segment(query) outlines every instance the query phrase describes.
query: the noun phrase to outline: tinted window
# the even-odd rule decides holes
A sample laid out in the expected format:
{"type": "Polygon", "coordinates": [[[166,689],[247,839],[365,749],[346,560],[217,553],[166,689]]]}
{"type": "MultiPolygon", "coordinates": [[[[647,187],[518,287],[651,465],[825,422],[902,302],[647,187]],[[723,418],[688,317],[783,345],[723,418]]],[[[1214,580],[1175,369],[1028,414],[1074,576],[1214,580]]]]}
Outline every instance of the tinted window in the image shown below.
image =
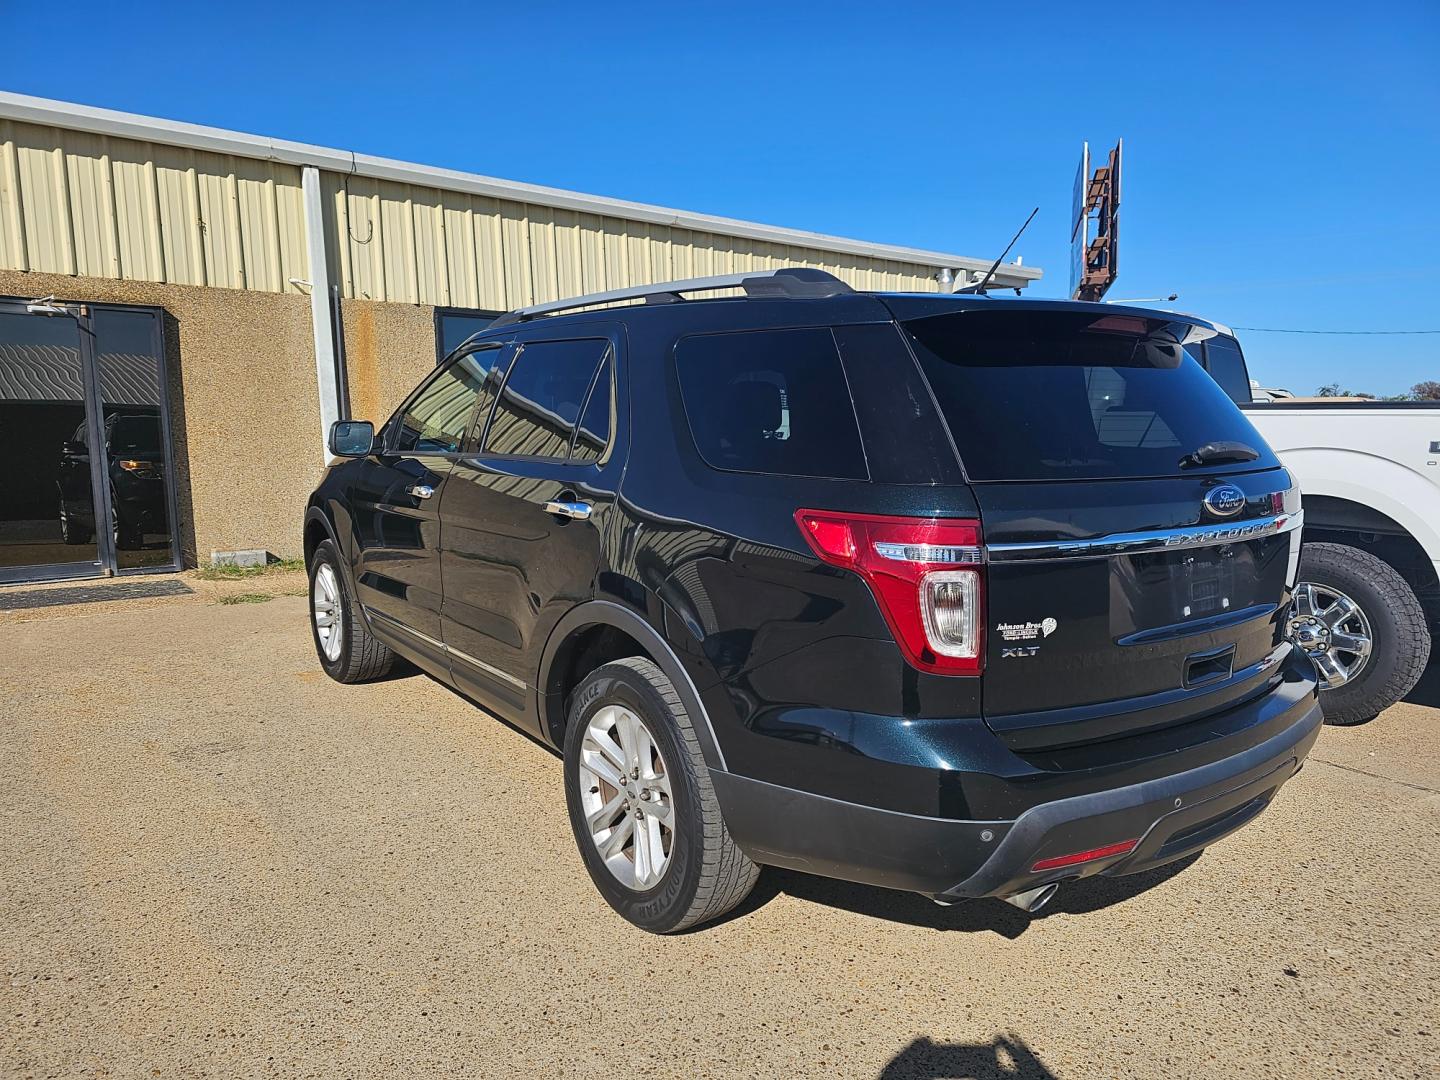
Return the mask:
{"type": "Polygon", "coordinates": [[[1032,310],[1028,311],[969,311],[912,321],[906,325],[922,367],[950,427],[969,477],[976,481],[1170,476],[1180,474],[1180,459],[1207,442],[1233,439],[1262,452],[1261,462],[1209,468],[1257,468],[1275,464],[1261,439],[1228,397],[1178,343],[1186,328],[1157,319],[1032,310]]]}
{"type": "Polygon", "coordinates": [[[610,348],[606,339],[585,339],[581,340],[527,343],[516,356],[491,420],[484,445],[487,453],[565,459],[568,455],[579,414],[594,381],[597,369],[610,348]]]}
{"type": "Polygon", "coordinates": [[[119,456],[127,456],[139,453],[158,454],[163,448],[159,415],[142,412],[133,414],[113,416],[110,429],[110,451],[119,456]]]}
{"type": "Polygon", "coordinates": [[[394,422],[391,450],[402,453],[456,453],[460,450],[476,406],[504,350],[495,348],[462,356],[441,371],[407,406],[394,422]]]}
{"type": "Polygon", "coordinates": [[[1247,370],[1237,342],[1232,337],[1221,335],[1207,340],[1205,344],[1207,366],[1211,375],[1232,400],[1246,403],[1252,399],[1247,370]]]}
{"type": "Polygon", "coordinates": [[[712,467],[723,470],[865,480],[867,471],[851,398],[832,334],[828,329],[786,329],[688,337],[677,343],[676,364],[687,417],[700,455],[712,467]]]}
{"type": "Polygon", "coordinates": [[[583,462],[598,461],[603,455],[610,438],[612,410],[611,370],[612,366],[609,354],[607,354],[592,389],[578,428],[571,454],[571,460],[583,462]]]}
{"type": "Polygon", "coordinates": [[[475,311],[438,311],[436,317],[437,363],[441,362],[474,334],[486,328],[498,317],[498,313],[475,311]]]}

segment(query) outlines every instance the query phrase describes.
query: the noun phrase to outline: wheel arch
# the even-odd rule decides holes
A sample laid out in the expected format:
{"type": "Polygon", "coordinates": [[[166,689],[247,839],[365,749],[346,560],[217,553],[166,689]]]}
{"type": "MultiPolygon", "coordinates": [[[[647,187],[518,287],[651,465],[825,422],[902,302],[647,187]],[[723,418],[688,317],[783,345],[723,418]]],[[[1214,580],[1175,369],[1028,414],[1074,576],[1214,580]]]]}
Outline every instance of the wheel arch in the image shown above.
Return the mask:
{"type": "Polygon", "coordinates": [[[303,527],[303,555],[307,568],[314,552],[321,542],[328,539],[335,543],[338,549],[339,545],[333,525],[320,507],[312,505],[306,511],[303,527]]]}
{"type": "Polygon", "coordinates": [[[1292,472],[1303,493],[1307,518],[1306,529],[1311,528],[1311,501],[1315,503],[1315,510],[1324,512],[1327,500],[1347,503],[1388,520],[1402,533],[1418,544],[1432,564],[1440,564],[1440,489],[1426,477],[1391,460],[1358,451],[1324,447],[1288,449],[1280,455],[1283,464],[1292,472]]]}
{"type": "Polygon", "coordinates": [[[358,610],[367,630],[371,627],[369,616],[359,598],[353,569],[334,523],[322,506],[312,503],[306,510],[303,525],[303,550],[307,573],[312,555],[321,542],[328,539],[334,544],[339,556],[339,569],[352,596],[356,597],[358,610]]]}
{"type": "Polygon", "coordinates": [[[574,686],[574,661],[597,632],[616,632],[633,642],[635,649],[616,655],[606,652],[606,659],[618,659],[620,655],[644,655],[654,662],[671,682],[692,720],[708,767],[725,770],[725,761],[708,714],[694,681],[665,637],[643,615],[612,601],[596,599],[578,605],[565,614],[550,633],[542,656],[536,688],[542,733],[555,747],[563,746],[569,692],[574,686]]]}
{"type": "Polygon", "coordinates": [[[1304,506],[1305,510],[1304,541],[1312,543],[1336,543],[1366,551],[1392,567],[1418,592],[1433,590],[1440,581],[1440,561],[1403,524],[1373,505],[1341,497],[1306,492],[1304,506]]]}

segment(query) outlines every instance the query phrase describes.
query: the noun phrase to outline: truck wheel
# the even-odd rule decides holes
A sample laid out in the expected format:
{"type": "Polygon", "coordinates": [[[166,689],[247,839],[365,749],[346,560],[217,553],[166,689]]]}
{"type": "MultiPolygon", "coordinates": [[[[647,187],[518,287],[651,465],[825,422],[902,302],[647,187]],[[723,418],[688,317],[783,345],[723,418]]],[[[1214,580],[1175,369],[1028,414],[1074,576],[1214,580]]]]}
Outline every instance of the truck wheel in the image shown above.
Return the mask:
{"type": "Polygon", "coordinates": [[[598,890],[618,913],[641,929],[656,933],[673,933],[720,916],[740,903],[752,890],[760,869],[737,847],[726,828],[691,720],[669,680],[651,660],[634,656],[607,664],[592,672],[576,692],[569,713],[564,752],[565,787],[572,828],[585,865],[598,890]]]}
{"type": "Polygon", "coordinates": [[[309,569],[310,587],[309,591],[312,635],[322,667],[331,678],[343,683],[357,683],[382,677],[390,671],[396,657],[390,649],[371,635],[360,614],[358,603],[348,589],[334,543],[327,539],[319,544],[311,558],[309,569]]]}
{"type": "Polygon", "coordinates": [[[1321,704],[1327,724],[1350,725],[1365,722],[1404,697],[1419,679],[1429,658],[1431,640],[1424,612],[1412,589],[1391,566],[1365,551],[1343,544],[1309,543],[1304,545],[1286,633],[1291,641],[1310,656],[1321,679],[1321,704]]]}

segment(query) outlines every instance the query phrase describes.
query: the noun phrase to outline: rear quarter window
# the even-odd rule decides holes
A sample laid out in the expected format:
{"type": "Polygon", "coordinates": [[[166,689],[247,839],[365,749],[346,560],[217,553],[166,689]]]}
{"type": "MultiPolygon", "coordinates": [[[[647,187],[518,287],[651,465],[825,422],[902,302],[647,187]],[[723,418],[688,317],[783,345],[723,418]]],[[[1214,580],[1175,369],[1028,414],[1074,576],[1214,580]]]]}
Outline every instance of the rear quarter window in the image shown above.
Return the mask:
{"type": "Polygon", "coordinates": [[[799,328],[698,335],[682,338],[675,347],[675,363],[687,421],[700,457],[713,468],[729,471],[864,480],[868,474],[851,396],[833,335],[825,328],[799,328]]]}

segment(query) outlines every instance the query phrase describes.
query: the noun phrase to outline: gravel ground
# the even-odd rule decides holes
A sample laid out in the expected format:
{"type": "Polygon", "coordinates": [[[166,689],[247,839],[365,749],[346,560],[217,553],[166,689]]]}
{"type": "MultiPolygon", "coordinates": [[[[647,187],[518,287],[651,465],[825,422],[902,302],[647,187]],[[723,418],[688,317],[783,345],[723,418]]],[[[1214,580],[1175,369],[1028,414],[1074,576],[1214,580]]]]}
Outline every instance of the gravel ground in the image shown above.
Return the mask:
{"type": "Polygon", "coordinates": [[[628,927],[598,899],[572,847],[556,758],[423,675],[343,688],[322,676],[309,643],[304,600],[282,581],[271,600],[221,605],[224,587],[181,598],[45,609],[0,619],[0,998],[0,1076],[602,1076],[685,1077],[808,1076],[1027,1078],[1279,1076],[1432,1077],[1439,1051],[1440,710],[1405,703],[1359,729],[1326,729],[1309,765],[1257,822],[1180,871],[1072,885],[1035,921],[993,900],[945,909],[913,896],[771,871],[736,918],[677,938],[655,938],[628,927]]]}

